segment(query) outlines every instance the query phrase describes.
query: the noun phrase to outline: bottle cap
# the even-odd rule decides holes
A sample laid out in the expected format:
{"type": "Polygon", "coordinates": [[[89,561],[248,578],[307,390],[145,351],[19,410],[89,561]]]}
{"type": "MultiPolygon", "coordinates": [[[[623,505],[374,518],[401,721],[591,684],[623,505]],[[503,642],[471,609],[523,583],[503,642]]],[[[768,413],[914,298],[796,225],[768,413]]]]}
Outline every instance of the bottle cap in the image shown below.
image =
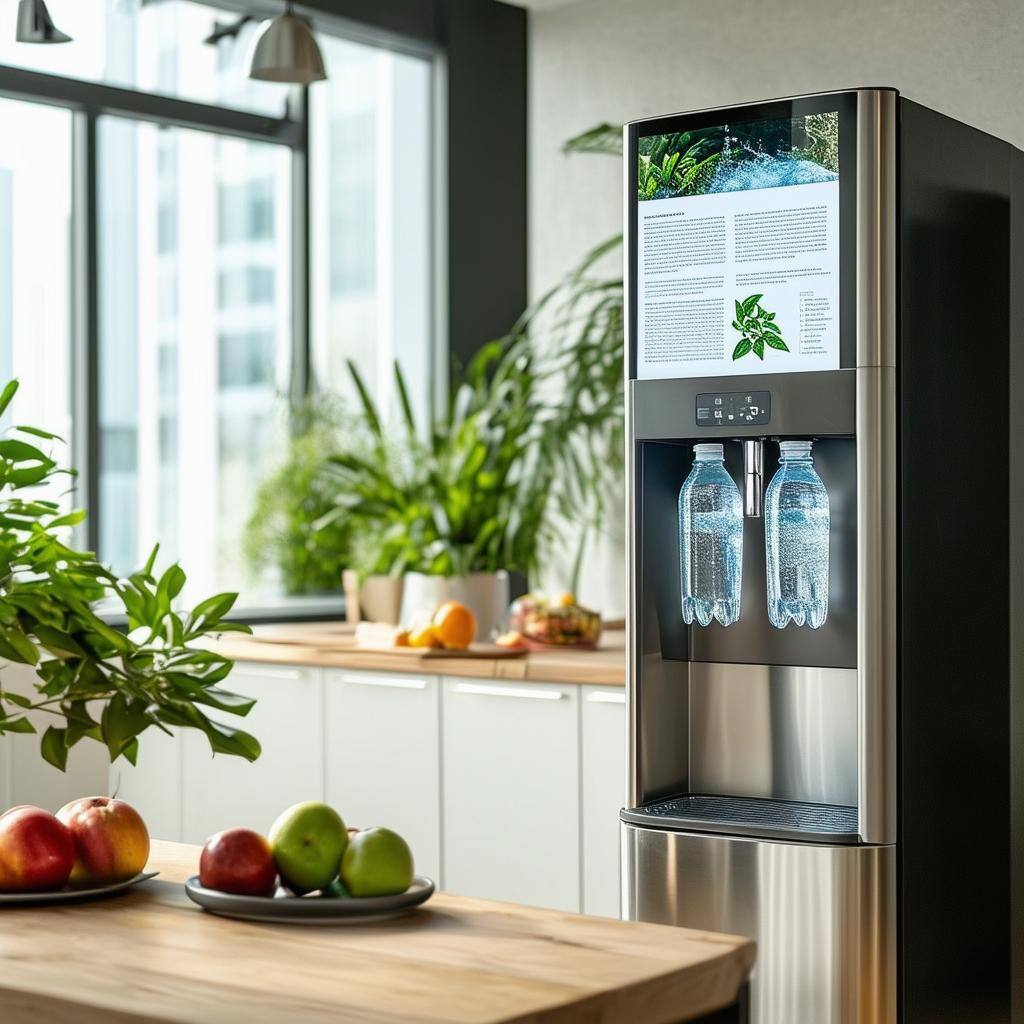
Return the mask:
{"type": "Polygon", "coordinates": [[[711,456],[720,458],[724,458],[724,447],[722,443],[699,443],[694,446],[694,454],[698,457],[704,456],[706,457],[711,456]]]}
{"type": "Polygon", "coordinates": [[[806,440],[785,440],[779,442],[779,448],[781,453],[796,453],[803,452],[810,453],[812,446],[812,441],[806,440]]]}

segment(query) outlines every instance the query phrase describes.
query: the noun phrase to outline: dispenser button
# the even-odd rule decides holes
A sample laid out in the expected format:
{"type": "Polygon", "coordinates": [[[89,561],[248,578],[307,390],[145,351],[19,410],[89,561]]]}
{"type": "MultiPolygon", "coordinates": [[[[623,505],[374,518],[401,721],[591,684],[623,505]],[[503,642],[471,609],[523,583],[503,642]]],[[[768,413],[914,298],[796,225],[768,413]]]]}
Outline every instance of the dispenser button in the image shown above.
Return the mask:
{"type": "Polygon", "coordinates": [[[737,423],[760,426],[769,424],[771,396],[769,391],[755,391],[748,394],[742,393],[708,393],[696,395],[696,422],[698,426],[711,427],[720,427],[726,423],[737,423]]]}

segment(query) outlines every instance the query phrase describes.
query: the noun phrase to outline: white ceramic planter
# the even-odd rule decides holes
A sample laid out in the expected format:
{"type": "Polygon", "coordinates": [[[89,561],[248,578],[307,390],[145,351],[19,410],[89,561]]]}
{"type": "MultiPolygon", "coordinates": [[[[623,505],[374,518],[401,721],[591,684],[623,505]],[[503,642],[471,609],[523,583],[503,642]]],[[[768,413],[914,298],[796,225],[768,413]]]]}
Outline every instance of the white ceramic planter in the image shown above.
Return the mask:
{"type": "Polygon", "coordinates": [[[481,573],[452,577],[431,576],[415,573],[405,574],[400,618],[403,625],[410,625],[428,618],[438,606],[447,600],[455,600],[464,604],[473,611],[478,623],[477,640],[490,641],[495,632],[504,627],[509,605],[509,581],[507,572],[501,571],[496,573],[481,573]]]}

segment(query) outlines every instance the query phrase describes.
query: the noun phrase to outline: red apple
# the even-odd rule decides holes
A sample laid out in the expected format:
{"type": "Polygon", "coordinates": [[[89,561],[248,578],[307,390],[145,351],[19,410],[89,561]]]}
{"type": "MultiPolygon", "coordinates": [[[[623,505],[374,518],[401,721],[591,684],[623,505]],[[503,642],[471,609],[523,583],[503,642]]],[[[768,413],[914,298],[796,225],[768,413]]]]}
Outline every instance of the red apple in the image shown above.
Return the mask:
{"type": "Polygon", "coordinates": [[[144,869],[148,859],[150,844],[147,828],[139,813],[126,802],[111,798],[97,796],[77,800],[65,805],[56,816],[66,824],[74,840],[76,857],[70,881],[77,888],[97,887],[129,880],[144,869]]]}
{"type": "Polygon", "coordinates": [[[199,877],[204,887],[238,895],[267,896],[273,893],[277,875],[277,869],[268,840],[255,831],[244,828],[232,828],[220,832],[208,839],[201,853],[199,877]]]}
{"type": "Polygon", "coordinates": [[[67,884],[75,857],[74,843],[68,828],[53,815],[37,807],[21,805],[0,815],[0,892],[26,892],[62,889],[67,884]]]}

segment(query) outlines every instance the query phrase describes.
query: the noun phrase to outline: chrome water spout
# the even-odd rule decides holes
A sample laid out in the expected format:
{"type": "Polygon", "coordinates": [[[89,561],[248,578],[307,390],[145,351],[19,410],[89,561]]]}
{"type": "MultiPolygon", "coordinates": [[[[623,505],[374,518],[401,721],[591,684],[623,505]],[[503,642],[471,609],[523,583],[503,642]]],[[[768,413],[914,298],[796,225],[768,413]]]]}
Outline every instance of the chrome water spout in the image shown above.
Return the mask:
{"type": "Polygon", "coordinates": [[[763,440],[743,440],[744,456],[744,512],[746,517],[757,518],[762,516],[764,484],[763,475],[764,444],[763,440]]]}

